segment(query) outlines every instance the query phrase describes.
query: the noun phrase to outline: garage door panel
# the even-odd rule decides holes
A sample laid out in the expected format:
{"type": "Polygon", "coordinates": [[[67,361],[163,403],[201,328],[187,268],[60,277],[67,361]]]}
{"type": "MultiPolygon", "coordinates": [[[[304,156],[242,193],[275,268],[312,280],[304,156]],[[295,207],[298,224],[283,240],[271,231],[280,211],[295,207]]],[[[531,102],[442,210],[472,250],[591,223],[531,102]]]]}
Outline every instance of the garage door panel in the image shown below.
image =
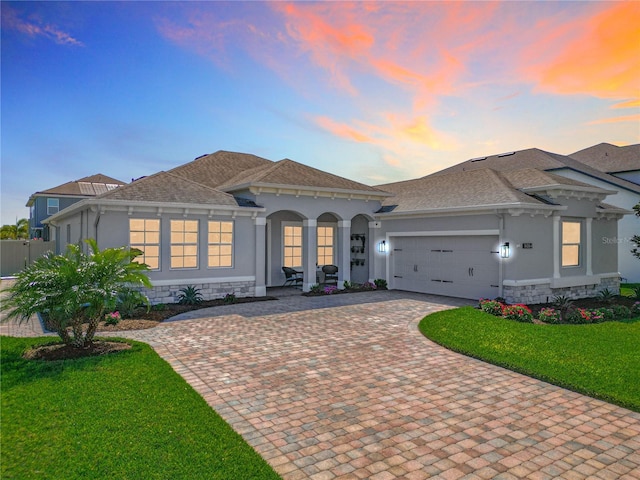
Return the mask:
{"type": "Polygon", "coordinates": [[[493,298],[498,295],[499,261],[495,249],[498,243],[498,237],[478,236],[444,236],[440,237],[398,237],[394,239],[391,265],[394,273],[393,288],[428,293],[469,298],[493,298]]]}

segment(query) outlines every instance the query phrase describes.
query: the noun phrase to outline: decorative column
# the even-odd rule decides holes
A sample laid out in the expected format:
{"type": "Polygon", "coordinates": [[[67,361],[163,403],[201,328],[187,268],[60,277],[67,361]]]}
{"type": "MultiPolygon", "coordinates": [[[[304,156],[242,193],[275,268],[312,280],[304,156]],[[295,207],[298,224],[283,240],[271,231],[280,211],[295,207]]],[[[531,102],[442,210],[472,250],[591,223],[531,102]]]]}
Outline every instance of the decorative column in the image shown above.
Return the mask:
{"type": "Polygon", "coordinates": [[[337,255],[338,277],[338,288],[343,289],[344,281],[350,281],[350,258],[351,258],[350,254],[351,220],[345,220],[343,221],[338,221],[337,244],[337,255]]]}
{"type": "Polygon", "coordinates": [[[266,266],[266,227],[267,219],[262,217],[258,217],[254,219],[255,229],[255,293],[256,297],[266,296],[266,282],[265,278],[266,266]]]}
{"type": "Polygon", "coordinates": [[[560,234],[560,215],[553,215],[553,227],[552,231],[553,239],[553,278],[560,278],[560,257],[561,243],[560,234]]]}
{"type": "Polygon", "coordinates": [[[587,217],[586,220],[586,237],[585,241],[586,251],[586,276],[593,276],[592,265],[592,217],[587,217]]]}
{"type": "Polygon", "coordinates": [[[304,274],[303,287],[303,292],[308,292],[313,285],[317,284],[316,274],[317,274],[317,219],[305,219],[303,222],[303,270],[304,274]]]}

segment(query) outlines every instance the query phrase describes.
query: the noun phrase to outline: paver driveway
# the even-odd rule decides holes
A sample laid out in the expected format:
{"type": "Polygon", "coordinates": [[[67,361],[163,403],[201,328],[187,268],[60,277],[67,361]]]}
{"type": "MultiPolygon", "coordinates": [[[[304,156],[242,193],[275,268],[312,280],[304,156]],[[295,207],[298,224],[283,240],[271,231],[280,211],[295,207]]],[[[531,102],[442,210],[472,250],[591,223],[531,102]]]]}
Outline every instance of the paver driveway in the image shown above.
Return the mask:
{"type": "Polygon", "coordinates": [[[166,323],[151,330],[131,332],[127,336],[148,342],[286,479],[366,478],[370,479],[471,478],[640,478],[640,415],[446,350],[424,338],[417,330],[417,322],[427,313],[465,303],[449,299],[397,292],[378,292],[312,298],[298,297],[194,312],[207,317],[166,323]]]}

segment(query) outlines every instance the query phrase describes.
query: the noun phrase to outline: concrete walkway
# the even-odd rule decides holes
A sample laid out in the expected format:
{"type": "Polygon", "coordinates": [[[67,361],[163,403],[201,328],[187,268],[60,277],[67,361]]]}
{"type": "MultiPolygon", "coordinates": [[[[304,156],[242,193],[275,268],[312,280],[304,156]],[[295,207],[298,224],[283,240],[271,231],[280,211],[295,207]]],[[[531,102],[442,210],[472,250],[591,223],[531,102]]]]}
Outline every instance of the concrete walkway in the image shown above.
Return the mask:
{"type": "MultiPolygon", "coordinates": [[[[585,479],[640,479],[640,414],[541,382],[449,351],[425,339],[417,330],[417,322],[426,314],[468,303],[455,299],[391,291],[317,297],[288,297],[280,300],[212,308],[184,314],[153,329],[122,333],[127,337],[147,342],[181,374],[221,416],[253,446],[284,479],[459,479],[585,479]]],[[[15,333],[32,334],[33,329],[15,333]]]]}

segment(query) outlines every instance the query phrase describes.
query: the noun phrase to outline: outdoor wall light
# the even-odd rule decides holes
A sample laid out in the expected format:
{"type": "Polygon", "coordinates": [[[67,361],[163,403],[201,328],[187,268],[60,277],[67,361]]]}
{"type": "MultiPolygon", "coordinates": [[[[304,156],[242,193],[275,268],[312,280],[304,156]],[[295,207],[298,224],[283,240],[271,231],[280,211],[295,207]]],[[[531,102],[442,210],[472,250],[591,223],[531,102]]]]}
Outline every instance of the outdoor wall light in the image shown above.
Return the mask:
{"type": "Polygon", "coordinates": [[[382,253],[386,253],[387,251],[387,245],[385,239],[378,244],[378,252],[382,253]]]}
{"type": "Polygon", "coordinates": [[[505,242],[504,244],[500,246],[500,254],[501,258],[509,258],[510,254],[510,247],[509,242],[505,242]]]}

